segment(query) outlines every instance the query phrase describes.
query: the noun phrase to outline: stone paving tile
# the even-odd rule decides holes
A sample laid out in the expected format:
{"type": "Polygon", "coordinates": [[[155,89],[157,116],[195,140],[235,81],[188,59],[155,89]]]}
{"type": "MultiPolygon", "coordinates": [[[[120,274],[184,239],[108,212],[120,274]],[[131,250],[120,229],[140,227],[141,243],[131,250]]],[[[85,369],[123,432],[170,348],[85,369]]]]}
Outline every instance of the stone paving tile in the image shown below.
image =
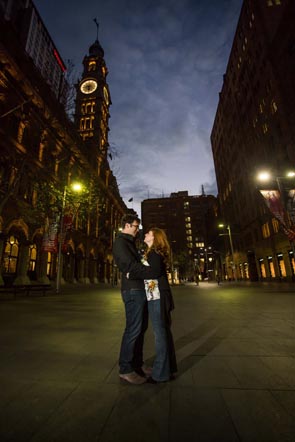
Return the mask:
{"type": "Polygon", "coordinates": [[[293,419],[273,396],[270,391],[262,390],[223,390],[222,393],[227,407],[231,416],[232,421],[240,438],[244,442],[294,442],[295,428],[295,423],[293,419]]]}
{"type": "Polygon", "coordinates": [[[0,419],[0,438],[1,442],[11,441],[15,442],[24,441],[30,441],[36,431],[43,427],[52,414],[54,414],[56,411],[66,399],[75,389],[78,385],[67,383],[63,381],[60,383],[29,383],[27,388],[23,388],[17,396],[6,404],[1,410],[0,419]]]}
{"type": "Polygon", "coordinates": [[[273,391],[271,392],[274,397],[280,405],[281,405],[288,415],[290,415],[293,419],[295,422],[295,389],[291,391],[273,391]]]}
{"type": "Polygon", "coordinates": [[[234,374],[227,362],[227,358],[213,357],[206,356],[208,357],[200,358],[196,363],[192,369],[193,382],[194,386],[202,388],[239,388],[240,386],[238,379],[234,374]]]}
{"type": "Polygon", "coordinates": [[[278,372],[271,369],[265,364],[263,363],[264,359],[257,357],[232,357],[227,359],[227,363],[230,368],[234,374],[241,388],[253,389],[257,388],[264,389],[279,388],[284,389],[290,388],[290,386],[286,381],[278,372]]]}
{"type": "Polygon", "coordinates": [[[268,367],[271,371],[275,373],[283,379],[285,384],[291,388],[295,388],[295,358],[291,356],[285,357],[262,357],[260,358],[264,365],[268,367]]]}
{"type": "Polygon", "coordinates": [[[240,440],[224,402],[223,398],[219,390],[214,390],[200,389],[192,387],[186,388],[178,388],[173,386],[171,393],[170,432],[169,442],[189,442],[193,441],[204,442],[232,442],[240,440]]]}
{"type": "Polygon", "coordinates": [[[125,442],[135,441],[142,442],[169,442],[169,420],[172,418],[169,416],[170,406],[170,390],[168,384],[156,385],[146,384],[139,386],[126,386],[122,391],[111,412],[99,438],[99,442],[112,442],[116,441],[125,442]]]}
{"type": "MultiPolygon", "coordinates": [[[[79,385],[55,410],[48,418],[47,421],[40,426],[29,442],[94,442],[101,440],[101,436],[113,410],[119,400],[121,392],[121,387],[114,385],[107,385],[83,382],[79,385]]],[[[118,432],[120,427],[119,422],[116,422],[118,432]]],[[[113,439],[118,441],[121,439],[113,439]]]]}

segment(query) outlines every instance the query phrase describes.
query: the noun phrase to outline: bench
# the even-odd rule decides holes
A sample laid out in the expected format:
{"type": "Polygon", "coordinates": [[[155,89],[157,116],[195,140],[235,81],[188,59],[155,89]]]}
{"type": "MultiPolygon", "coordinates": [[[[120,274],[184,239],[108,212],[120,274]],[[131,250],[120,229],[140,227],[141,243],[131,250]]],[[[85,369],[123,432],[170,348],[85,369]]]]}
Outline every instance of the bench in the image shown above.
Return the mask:
{"type": "Polygon", "coordinates": [[[28,295],[32,292],[36,292],[34,291],[40,292],[44,295],[47,293],[45,292],[49,290],[52,288],[51,284],[50,284],[31,283],[33,284],[27,284],[13,285],[9,287],[0,287],[0,293],[13,293],[15,297],[17,293],[20,293],[25,292],[26,295],[28,295]]]}

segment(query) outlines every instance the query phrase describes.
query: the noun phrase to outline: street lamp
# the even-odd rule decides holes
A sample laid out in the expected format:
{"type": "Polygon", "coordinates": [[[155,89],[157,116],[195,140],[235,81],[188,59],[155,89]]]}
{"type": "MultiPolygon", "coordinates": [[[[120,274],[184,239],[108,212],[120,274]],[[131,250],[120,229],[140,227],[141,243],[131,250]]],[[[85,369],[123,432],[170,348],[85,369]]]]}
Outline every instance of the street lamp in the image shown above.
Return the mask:
{"type": "Polygon", "coordinates": [[[226,227],[224,224],[219,224],[218,227],[220,228],[224,228],[224,227],[228,230],[228,234],[227,234],[229,237],[230,246],[232,258],[232,265],[234,276],[235,281],[237,281],[237,279],[236,268],[234,260],[234,254],[232,238],[231,229],[229,223],[226,227]]]}
{"type": "MultiPolygon", "coordinates": [[[[64,187],[62,202],[62,207],[60,215],[59,241],[58,252],[57,272],[56,283],[56,293],[59,293],[60,287],[61,278],[62,264],[61,262],[62,258],[62,246],[64,230],[64,216],[68,186],[66,184],[64,187]]],[[[77,183],[72,183],[70,187],[75,192],[80,192],[84,189],[81,183],[75,182],[77,183]]]]}

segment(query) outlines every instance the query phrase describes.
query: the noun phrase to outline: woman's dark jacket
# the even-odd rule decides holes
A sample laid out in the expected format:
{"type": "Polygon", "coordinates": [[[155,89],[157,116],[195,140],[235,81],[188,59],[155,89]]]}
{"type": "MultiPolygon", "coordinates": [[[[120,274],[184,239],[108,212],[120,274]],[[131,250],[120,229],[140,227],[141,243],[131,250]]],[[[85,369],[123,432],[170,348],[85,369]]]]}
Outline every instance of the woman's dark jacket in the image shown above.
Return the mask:
{"type": "Polygon", "coordinates": [[[122,280],[121,289],[123,290],[138,289],[145,290],[144,283],[144,279],[158,279],[160,269],[153,269],[142,264],[141,259],[135,244],[135,238],[131,235],[120,232],[116,238],[113,247],[113,256],[116,264],[122,274],[122,280]],[[131,279],[127,278],[126,275],[132,272],[133,278],[131,279]]]}
{"type": "MultiPolygon", "coordinates": [[[[147,260],[151,269],[152,269],[154,273],[159,275],[158,277],[148,278],[144,279],[157,279],[159,287],[160,295],[161,311],[161,315],[166,324],[171,325],[171,318],[170,313],[174,308],[174,304],[172,295],[170,287],[167,276],[166,266],[163,257],[159,254],[153,250],[147,255],[147,260]]],[[[135,272],[131,271],[128,278],[132,279],[136,274],[135,272]]],[[[148,302],[153,302],[152,300],[148,302]]]]}

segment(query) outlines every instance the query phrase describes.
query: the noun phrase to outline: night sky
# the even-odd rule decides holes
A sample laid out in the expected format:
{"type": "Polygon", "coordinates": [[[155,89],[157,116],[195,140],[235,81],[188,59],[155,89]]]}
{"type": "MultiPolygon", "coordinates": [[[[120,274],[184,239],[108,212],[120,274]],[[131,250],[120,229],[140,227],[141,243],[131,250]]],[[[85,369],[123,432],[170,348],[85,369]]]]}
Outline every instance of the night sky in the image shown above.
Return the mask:
{"type": "Polygon", "coordinates": [[[83,59],[96,36],[95,16],[99,23],[99,41],[105,52],[105,59],[109,72],[107,79],[112,99],[109,140],[111,147],[112,159],[110,165],[118,181],[120,192],[125,202],[132,197],[134,202],[128,204],[140,213],[140,202],[144,199],[165,196],[177,191],[188,190],[190,195],[200,194],[202,183],[206,194],[217,194],[210,139],[211,132],[220,92],[241,7],[243,0],[49,0],[34,0],[35,4],[56,46],[65,62],[70,59],[74,64],[74,74],[77,79],[81,77],[83,59]]]}

